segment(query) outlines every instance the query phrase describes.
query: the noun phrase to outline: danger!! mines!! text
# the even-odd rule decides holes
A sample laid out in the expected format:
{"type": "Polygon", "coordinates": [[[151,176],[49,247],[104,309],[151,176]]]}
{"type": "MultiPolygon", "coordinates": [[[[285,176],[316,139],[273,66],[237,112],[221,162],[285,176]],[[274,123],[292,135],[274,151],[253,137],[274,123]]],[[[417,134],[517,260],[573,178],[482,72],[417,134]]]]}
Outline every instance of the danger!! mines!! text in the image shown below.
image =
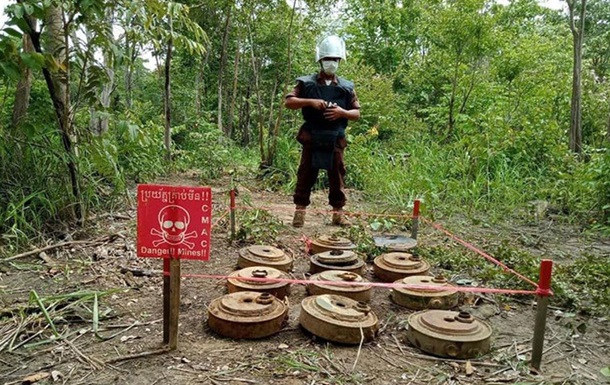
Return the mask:
{"type": "Polygon", "coordinates": [[[141,255],[154,256],[165,256],[192,257],[204,258],[207,257],[207,250],[190,250],[183,248],[169,247],[171,248],[150,248],[145,246],[141,246],[140,249],[141,255]]]}

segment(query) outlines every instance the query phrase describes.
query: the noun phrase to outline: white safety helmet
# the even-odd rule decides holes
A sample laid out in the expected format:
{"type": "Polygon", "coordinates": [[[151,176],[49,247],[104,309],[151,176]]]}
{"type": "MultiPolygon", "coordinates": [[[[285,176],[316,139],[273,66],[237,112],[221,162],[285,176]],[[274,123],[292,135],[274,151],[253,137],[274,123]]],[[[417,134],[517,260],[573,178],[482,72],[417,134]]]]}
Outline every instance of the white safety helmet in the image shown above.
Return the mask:
{"type": "Polygon", "coordinates": [[[340,60],[346,60],[346,55],[345,42],[339,37],[335,35],[332,35],[325,38],[320,42],[316,48],[316,62],[318,62],[322,59],[326,57],[337,57],[342,59],[340,60]]]}

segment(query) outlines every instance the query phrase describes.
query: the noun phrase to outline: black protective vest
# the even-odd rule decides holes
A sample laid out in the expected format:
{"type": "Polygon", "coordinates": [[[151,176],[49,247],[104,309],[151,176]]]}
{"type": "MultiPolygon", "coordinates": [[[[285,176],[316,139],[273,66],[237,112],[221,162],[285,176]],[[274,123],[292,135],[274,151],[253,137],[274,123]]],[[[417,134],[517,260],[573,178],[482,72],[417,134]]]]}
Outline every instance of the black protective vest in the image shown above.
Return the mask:
{"type": "MultiPolygon", "coordinates": [[[[317,84],[318,74],[314,74],[307,76],[300,77],[296,80],[303,83],[302,93],[299,96],[304,98],[319,99],[334,103],[347,110],[351,104],[353,91],[354,87],[353,83],[343,78],[337,77],[338,83],[337,85],[332,84],[328,86],[324,84],[317,84]]],[[[309,131],[316,130],[334,130],[339,131],[339,137],[344,136],[348,121],[344,118],[333,121],[329,121],[325,119],[323,113],[324,111],[309,107],[302,107],[302,114],[305,121],[304,128],[309,131]]]]}

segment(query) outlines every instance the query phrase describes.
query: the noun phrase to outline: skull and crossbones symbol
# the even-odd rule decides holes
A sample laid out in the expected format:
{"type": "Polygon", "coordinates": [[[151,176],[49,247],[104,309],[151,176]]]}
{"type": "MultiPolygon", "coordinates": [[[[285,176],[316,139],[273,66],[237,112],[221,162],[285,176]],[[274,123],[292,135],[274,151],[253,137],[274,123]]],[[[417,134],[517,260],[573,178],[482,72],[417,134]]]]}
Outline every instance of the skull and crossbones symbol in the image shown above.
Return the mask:
{"type": "Polygon", "coordinates": [[[194,231],[187,233],[188,226],[190,222],[190,216],[187,210],[180,206],[176,205],[169,205],[161,209],[158,215],[158,219],[160,230],[154,229],[156,228],[151,229],[151,234],[162,238],[154,241],[152,246],[156,247],[164,243],[172,245],[177,245],[182,244],[186,245],[190,250],[196,245],[193,243],[186,240],[197,236],[197,232],[194,231]]]}

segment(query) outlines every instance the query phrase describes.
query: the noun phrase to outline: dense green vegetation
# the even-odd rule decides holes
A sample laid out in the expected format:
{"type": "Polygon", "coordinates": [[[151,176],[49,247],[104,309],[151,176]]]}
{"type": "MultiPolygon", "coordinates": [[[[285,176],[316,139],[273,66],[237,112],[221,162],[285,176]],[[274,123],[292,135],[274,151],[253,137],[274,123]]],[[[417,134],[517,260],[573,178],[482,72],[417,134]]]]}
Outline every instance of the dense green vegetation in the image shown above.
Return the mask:
{"type": "Polygon", "coordinates": [[[585,228],[610,229],[610,85],[608,77],[610,66],[610,4],[604,0],[589,1],[586,14],[582,82],[582,152],[570,152],[569,139],[572,84],[572,38],[568,14],[538,6],[534,0],[521,0],[502,5],[492,0],[410,1],[387,0],[231,1],[92,0],[79,2],[20,0],[5,9],[8,19],[0,38],[0,244],[13,251],[55,224],[86,220],[89,213],[122,201],[129,186],[169,171],[197,169],[203,184],[228,172],[257,173],[268,187],[291,190],[300,149],[294,139],[301,115],[284,109],[281,102],[297,76],[315,71],[314,48],[320,36],[332,32],[346,37],[349,58],[339,67],[340,75],[353,80],[362,105],[362,119],[349,127],[348,185],[372,196],[383,196],[393,210],[404,209],[414,197],[424,198],[428,210],[447,215],[455,211],[501,217],[517,215],[532,201],[546,202],[550,211],[585,228]],[[155,69],[147,71],[141,58],[143,51],[152,52],[155,69]],[[23,34],[40,40],[32,49],[23,34]],[[16,113],[25,102],[27,113],[16,113]],[[164,104],[169,94],[169,110],[164,104]]]}

